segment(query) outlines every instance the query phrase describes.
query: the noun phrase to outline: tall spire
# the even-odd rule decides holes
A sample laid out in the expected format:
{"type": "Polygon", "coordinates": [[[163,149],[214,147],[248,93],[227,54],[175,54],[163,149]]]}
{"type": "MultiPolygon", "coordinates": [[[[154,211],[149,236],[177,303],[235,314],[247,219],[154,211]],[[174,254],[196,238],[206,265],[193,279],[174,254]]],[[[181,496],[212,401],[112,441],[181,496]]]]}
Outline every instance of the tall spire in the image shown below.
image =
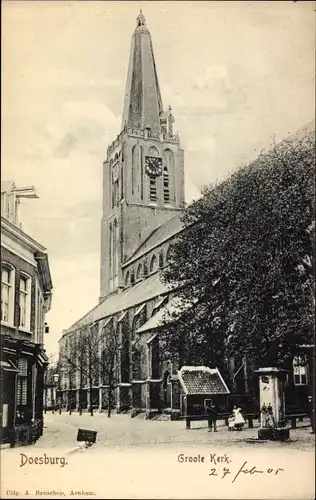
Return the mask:
{"type": "Polygon", "coordinates": [[[149,127],[155,132],[160,132],[160,120],[159,116],[163,109],[154,56],[151,36],[146,24],[145,18],[141,9],[136,21],[136,27],[132,38],[130,56],[125,96],[122,123],[122,128],[125,125],[136,128],[141,129],[149,127]]]}

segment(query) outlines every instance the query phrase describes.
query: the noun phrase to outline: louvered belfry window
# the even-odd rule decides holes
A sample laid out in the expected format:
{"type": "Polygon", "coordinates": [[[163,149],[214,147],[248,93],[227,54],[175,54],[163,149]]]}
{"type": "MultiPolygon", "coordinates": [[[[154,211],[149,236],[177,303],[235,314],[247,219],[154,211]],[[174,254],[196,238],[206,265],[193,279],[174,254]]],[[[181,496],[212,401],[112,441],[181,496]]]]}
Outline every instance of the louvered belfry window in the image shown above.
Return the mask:
{"type": "Polygon", "coordinates": [[[170,199],[169,182],[169,177],[168,170],[165,166],[163,174],[164,193],[164,203],[169,203],[170,199]]]}
{"type": "Polygon", "coordinates": [[[154,176],[150,176],[150,200],[152,201],[156,201],[157,199],[157,194],[156,177],[154,176]]]}

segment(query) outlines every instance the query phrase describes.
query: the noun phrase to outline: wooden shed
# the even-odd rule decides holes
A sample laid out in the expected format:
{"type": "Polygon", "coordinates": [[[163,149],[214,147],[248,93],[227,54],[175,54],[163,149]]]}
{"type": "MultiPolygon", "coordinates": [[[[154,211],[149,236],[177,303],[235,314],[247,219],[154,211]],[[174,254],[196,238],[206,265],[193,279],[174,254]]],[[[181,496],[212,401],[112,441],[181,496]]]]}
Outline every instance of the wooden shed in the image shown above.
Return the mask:
{"type": "Polygon", "coordinates": [[[230,392],[222,376],[217,368],[211,368],[203,366],[184,366],[178,371],[178,375],[182,391],[180,398],[180,412],[182,417],[191,416],[196,416],[205,414],[205,406],[212,401],[215,405],[217,412],[223,412],[227,407],[227,402],[230,392]]]}

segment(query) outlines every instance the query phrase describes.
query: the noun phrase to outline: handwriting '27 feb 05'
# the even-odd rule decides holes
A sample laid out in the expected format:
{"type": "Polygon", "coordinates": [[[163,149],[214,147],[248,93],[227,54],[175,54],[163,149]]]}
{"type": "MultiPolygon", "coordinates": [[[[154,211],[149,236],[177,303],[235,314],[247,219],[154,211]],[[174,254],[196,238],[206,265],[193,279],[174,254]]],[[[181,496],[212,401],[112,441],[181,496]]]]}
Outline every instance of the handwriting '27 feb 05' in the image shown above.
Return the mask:
{"type": "MultiPolygon", "coordinates": [[[[231,483],[235,482],[240,475],[250,475],[261,474],[276,475],[280,472],[285,469],[279,468],[274,469],[272,468],[268,468],[263,470],[259,469],[255,466],[252,466],[250,469],[247,465],[247,461],[245,461],[234,476],[231,483]]],[[[219,476],[221,473],[221,480],[228,475],[233,474],[231,470],[227,467],[223,467],[220,473],[219,472],[215,467],[210,469],[209,476],[219,476]]]]}

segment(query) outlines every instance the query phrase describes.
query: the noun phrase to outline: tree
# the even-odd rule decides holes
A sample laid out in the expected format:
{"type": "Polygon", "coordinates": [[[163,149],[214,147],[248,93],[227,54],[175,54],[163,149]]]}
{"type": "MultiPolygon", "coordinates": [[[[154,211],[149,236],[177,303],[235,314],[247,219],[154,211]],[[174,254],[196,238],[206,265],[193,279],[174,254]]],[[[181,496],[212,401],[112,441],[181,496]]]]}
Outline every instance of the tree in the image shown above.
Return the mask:
{"type": "Polygon", "coordinates": [[[111,417],[111,410],[114,397],[114,391],[117,381],[116,375],[118,354],[120,347],[120,340],[112,320],[102,325],[102,322],[94,323],[83,328],[79,331],[72,334],[68,340],[64,350],[60,355],[60,362],[69,377],[70,382],[72,374],[77,374],[79,378],[79,411],[82,415],[82,393],[84,381],[87,380],[90,393],[90,405],[89,410],[92,417],[93,415],[92,390],[94,385],[99,385],[100,382],[106,383],[108,387],[108,416],[111,417]]]}
{"type": "Polygon", "coordinates": [[[98,384],[98,375],[101,363],[99,355],[99,351],[103,337],[99,333],[98,328],[98,324],[92,324],[71,335],[67,342],[64,352],[60,355],[60,361],[71,385],[71,375],[75,373],[79,375],[79,407],[80,415],[82,412],[82,403],[81,399],[84,379],[87,380],[90,393],[90,405],[89,410],[92,417],[93,415],[93,406],[91,398],[93,385],[98,384]]]}
{"type": "Polygon", "coordinates": [[[102,378],[106,383],[108,390],[108,411],[107,413],[109,419],[112,413],[112,406],[114,399],[114,391],[117,384],[118,354],[121,347],[121,341],[118,334],[117,330],[112,328],[109,333],[106,337],[104,345],[102,349],[102,371],[103,369],[102,378]]]}
{"type": "Polygon", "coordinates": [[[314,235],[315,231],[314,210],[315,145],[313,132],[301,137],[294,137],[272,147],[270,151],[262,153],[257,160],[239,169],[223,182],[204,188],[202,197],[188,206],[183,217],[185,227],[170,251],[170,259],[162,279],[176,288],[181,304],[176,310],[166,316],[162,336],[168,351],[182,363],[195,363],[216,364],[226,356],[247,355],[257,363],[278,365],[284,363],[293,353],[292,345],[313,341],[314,323],[314,235]]]}

